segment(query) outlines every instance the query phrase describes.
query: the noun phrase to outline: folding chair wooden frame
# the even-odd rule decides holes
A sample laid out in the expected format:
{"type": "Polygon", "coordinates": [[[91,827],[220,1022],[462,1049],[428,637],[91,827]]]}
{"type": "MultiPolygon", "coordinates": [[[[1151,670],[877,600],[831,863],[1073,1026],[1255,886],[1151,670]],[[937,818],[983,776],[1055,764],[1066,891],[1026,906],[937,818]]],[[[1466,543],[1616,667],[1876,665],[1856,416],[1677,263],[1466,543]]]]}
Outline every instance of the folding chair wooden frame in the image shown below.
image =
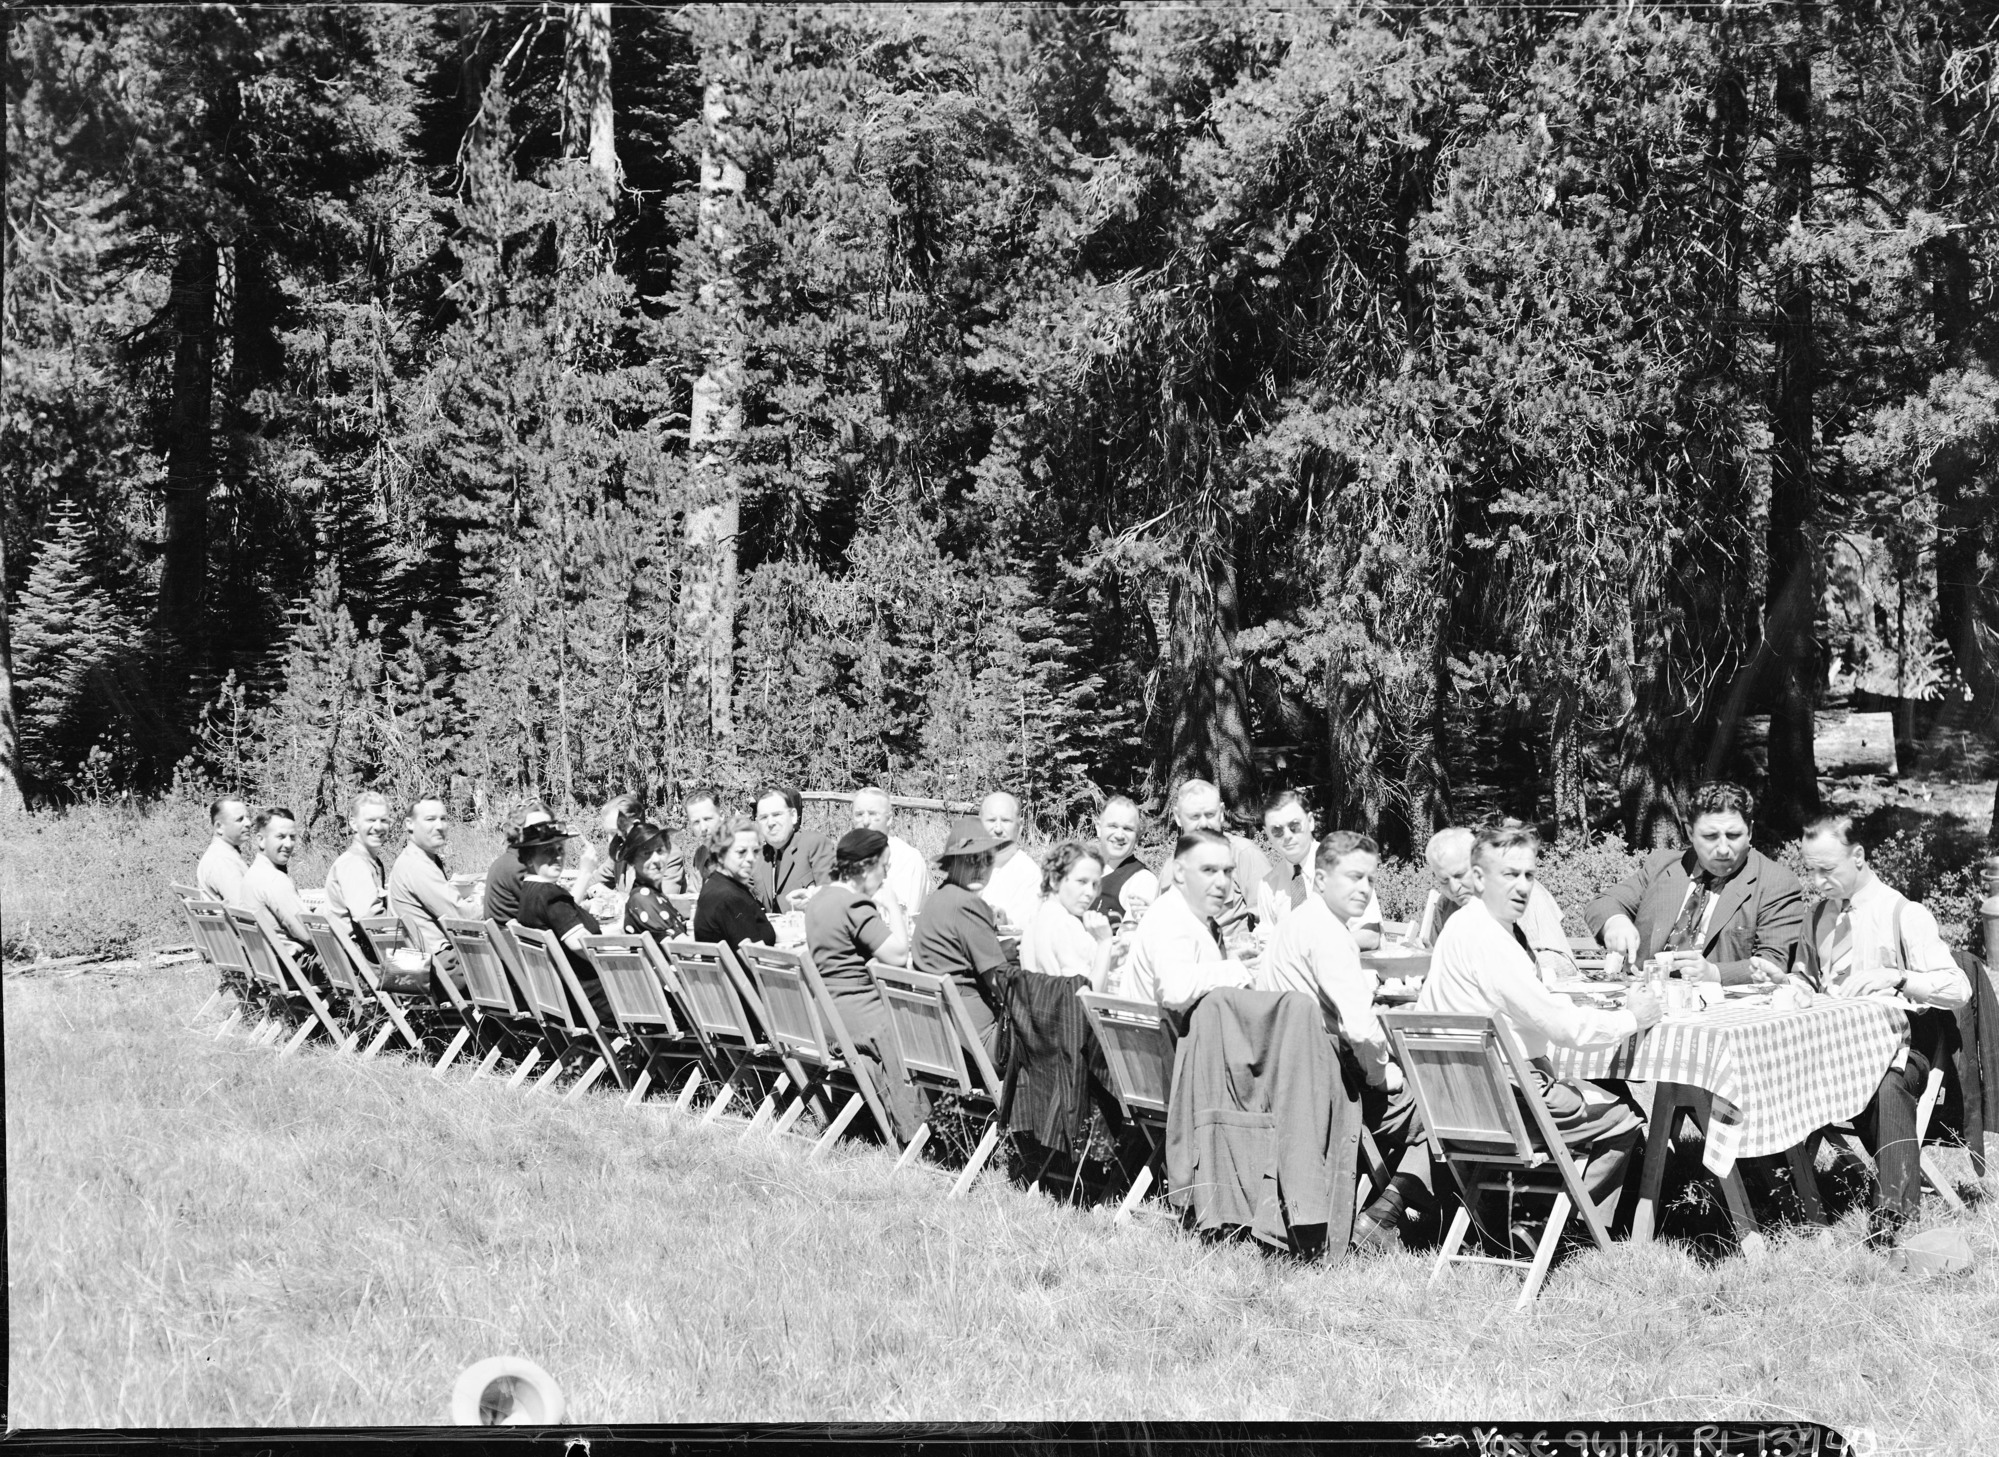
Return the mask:
{"type": "Polygon", "coordinates": [[[1117,998],[1085,991],[1078,993],[1105,1055],[1112,1091],[1128,1123],[1140,1129],[1148,1142],[1148,1157],[1120,1204],[1114,1222],[1125,1223],[1157,1179],[1156,1169],[1163,1166],[1165,1129],[1176,1041],[1160,1009],[1155,1004],[1117,998]]]}
{"type": "Polygon", "coordinates": [[[252,976],[252,967],[224,903],[203,900],[198,897],[182,899],[181,905],[196,946],[206,964],[217,974],[218,987],[189,1022],[191,1027],[199,1023],[220,998],[227,995],[237,1004],[214,1034],[219,1038],[230,1033],[250,1009],[247,996],[252,976]]]}
{"type": "Polygon", "coordinates": [[[356,1013],[370,1006],[380,1009],[385,1019],[381,1031],[360,1055],[364,1061],[376,1056],[394,1036],[401,1035],[411,1050],[422,1056],[423,1044],[398,1005],[381,991],[374,971],[349,940],[335,929],[328,916],[309,912],[300,918],[311,936],[329,984],[342,993],[356,1013]]]}
{"type": "Polygon", "coordinates": [[[439,923],[466,974],[465,1000],[477,1012],[487,1050],[471,1075],[475,1080],[487,1073],[502,1056],[512,1057],[516,1065],[506,1085],[519,1088],[545,1055],[554,1061],[567,1039],[551,1040],[551,1030],[533,1002],[517,944],[505,929],[492,922],[448,917],[439,923]]]}
{"type": "Polygon", "coordinates": [[[334,1019],[306,973],[292,959],[285,949],[270,938],[252,911],[230,906],[226,911],[247,955],[253,979],[265,986],[271,995],[297,1012],[299,1002],[304,1006],[297,1029],[280,1053],[281,1058],[294,1054],[308,1039],[316,1026],[324,1030],[338,1052],[353,1051],[354,1038],[334,1019]]]}
{"type": "MultiPolygon", "coordinates": [[[[1952,1183],[1940,1170],[1926,1141],[1929,1124],[1944,1088],[1945,1076],[1943,1068],[1931,1068],[1924,1091],[1917,1102],[1916,1137],[1919,1147],[1919,1167],[1924,1187],[1935,1194],[1956,1213],[1965,1213],[1965,1205],[1952,1183]]],[[[1807,1141],[1804,1166],[1808,1171],[1814,1166],[1817,1148],[1827,1138],[1833,1139],[1850,1155],[1861,1161],[1872,1172],[1875,1166],[1853,1124],[1849,1121],[1815,1131],[1807,1141]]]]}
{"type": "Polygon", "coordinates": [[[1529,1307],[1542,1286],[1571,1213],[1578,1213],[1597,1247],[1608,1248],[1610,1239],[1581,1181],[1587,1156],[1573,1154],[1564,1142],[1522,1058],[1491,1016],[1389,1011],[1380,1015],[1421,1113],[1434,1154],[1449,1167],[1461,1199],[1428,1283],[1435,1284],[1452,1264],[1493,1264],[1527,1271],[1515,1310],[1529,1307]],[[1502,1191],[1510,1197],[1551,1194],[1554,1202],[1531,1259],[1458,1254],[1474,1222],[1481,1193],[1502,1191]]]}
{"type": "Polygon", "coordinates": [[[817,1103],[829,1121],[810,1153],[813,1159],[822,1158],[865,1106],[892,1152],[902,1152],[888,1109],[885,1089],[879,1085],[873,1064],[861,1055],[809,955],[745,942],[737,956],[757,987],[764,1011],[763,1025],[773,1046],[787,1059],[786,1070],[794,1082],[792,1104],[775,1119],[774,1132],[783,1133],[796,1123],[809,1104],[817,1103]],[[830,1104],[828,1093],[848,1095],[836,1113],[830,1104]]]}
{"type": "Polygon", "coordinates": [[[971,1023],[952,980],[876,960],[867,967],[888,1010],[890,1026],[909,1081],[932,1109],[891,1173],[914,1161],[930,1137],[936,1096],[947,1093],[990,1106],[987,1121],[979,1141],[949,1192],[950,1199],[963,1197],[989,1161],[1003,1132],[999,1115],[1004,1099],[1002,1082],[971,1023]]]}
{"type": "Polygon", "coordinates": [[[772,1115],[786,1087],[805,1082],[804,1072],[767,1037],[768,1016],[761,997],[727,944],[677,940],[666,943],[666,955],[684,996],[686,1009],[724,1065],[717,1094],[700,1119],[705,1125],[724,1115],[745,1075],[775,1071],[776,1077],[751,1117],[743,1135],[757,1129],[772,1115]]]}
{"type": "MultiPolygon", "coordinates": [[[[440,1081],[465,1045],[480,1035],[478,1014],[458,992],[450,976],[437,967],[434,956],[429,958],[428,991],[423,994],[425,1008],[440,1012],[448,1008],[458,1026],[430,1070],[432,1079],[440,1081]]],[[[379,967],[388,966],[394,950],[424,945],[421,939],[396,915],[354,918],[355,929],[365,939],[379,967]]],[[[415,994],[392,992],[382,987],[384,1000],[401,999],[415,994]]],[[[408,1004],[395,1000],[407,1019],[408,1004]]]]}
{"type": "Polygon", "coordinates": [[[644,1054],[645,1061],[627,1097],[628,1107],[640,1104],[656,1080],[661,1087],[671,1090],[673,1062],[691,1063],[691,1070],[673,1101],[677,1111],[687,1111],[704,1081],[716,1066],[714,1048],[686,1010],[685,997],[663,952],[649,935],[600,935],[585,938],[583,953],[596,972],[618,1024],[625,1037],[644,1054]]]}
{"type": "Polygon", "coordinates": [[[551,932],[511,924],[506,929],[513,939],[532,999],[532,1006],[558,1044],[554,1066],[528,1089],[531,1095],[551,1083],[578,1054],[589,1060],[580,1077],[564,1096],[572,1101],[580,1097],[607,1068],[628,1095],[633,1080],[618,1059],[619,1042],[601,1025],[559,938],[551,932]]]}

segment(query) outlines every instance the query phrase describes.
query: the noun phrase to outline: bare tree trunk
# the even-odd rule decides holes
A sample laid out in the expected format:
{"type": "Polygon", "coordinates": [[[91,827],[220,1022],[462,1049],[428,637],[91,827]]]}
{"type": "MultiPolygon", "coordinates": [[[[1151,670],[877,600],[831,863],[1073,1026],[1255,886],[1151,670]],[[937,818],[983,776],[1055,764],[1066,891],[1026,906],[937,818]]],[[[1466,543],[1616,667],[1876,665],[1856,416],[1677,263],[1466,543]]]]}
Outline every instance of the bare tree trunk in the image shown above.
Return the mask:
{"type": "Polygon", "coordinates": [[[197,233],[184,239],[172,275],[169,305],[176,342],[167,469],[164,542],[158,600],[158,623],[173,655],[182,664],[205,645],[202,624],[209,540],[207,504],[215,476],[213,448],[213,403],[217,324],[219,250],[213,239],[197,233]]]}
{"type": "Polygon", "coordinates": [[[18,812],[25,807],[18,726],[12,672],[10,623],[6,600],[6,570],[4,532],[0,532],[0,816],[18,812]]]}
{"type": "Polygon", "coordinates": [[[744,174],[730,154],[731,139],[725,125],[731,115],[722,86],[711,82],[703,96],[707,133],[702,155],[699,233],[708,276],[699,293],[710,331],[704,370],[694,384],[689,433],[697,496],[686,518],[687,563],[680,612],[689,670],[690,697],[707,730],[712,750],[732,738],[733,650],[737,592],[737,540],[740,524],[740,488],[734,469],[733,450],[741,429],[742,367],[740,301],[732,275],[735,250],[730,212],[744,191],[744,174]]]}
{"type": "MultiPolygon", "coordinates": [[[[1813,467],[1816,366],[1811,273],[1807,262],[1794,258],[1785,263],[1777,282],[1775,393],[1771,409],[1772,465],[1765,631],[1766,671],[1771,682],[1769,764],[1764,821],[1780,833],[1793,833],[1820,808],[1812,737],[1819,669],[1814,630],[1821,575],[1816,490],[1813,467]]],[[[1810,5],[1801,8],[1777,67],[1775,102],[1780,121],[1776,165],[1778,216],[1801,228],[1812,204],[1812,30],[1810,5]]]]}
{"type": "Polygon", "coordinates": [[[1235,569],[1226,525],[1204,542],[1189,542],[1189,557],[1173,588],[1168,645],[1168,687],[1172,715],[1165,768],[1168,787],[1194,777],[1210,777],[1231,810],[1240,815],[1252,809],[1259,789],[1257,771],[1250,749],[1246,690],[1234,651],[1237,611],[1235,569]]]}
{"type": "Polygon", "coordinates": [[[611,34],[611,6],[607,3],[565,5],[567,26],[564,65],[562,147],[565,157],[586,157],[591,167],[615,188],[620,173],[614,147],[611,34]]]}

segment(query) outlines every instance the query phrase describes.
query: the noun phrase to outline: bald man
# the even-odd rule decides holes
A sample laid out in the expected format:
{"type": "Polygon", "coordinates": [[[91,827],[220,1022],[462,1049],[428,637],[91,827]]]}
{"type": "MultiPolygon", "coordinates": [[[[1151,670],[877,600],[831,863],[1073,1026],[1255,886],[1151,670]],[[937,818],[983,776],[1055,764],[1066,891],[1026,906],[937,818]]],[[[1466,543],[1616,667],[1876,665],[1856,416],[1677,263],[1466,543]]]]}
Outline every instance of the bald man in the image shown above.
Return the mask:
{"type": "MultiPolygon", "coordinates": [[[[1181,837],[1200,830],[1222,835],[1230,849],[1233,868],[1224,907],[1216,919],[1225,931],[1253,920],[1261,884],[1271,875],[1271,863],[1253,841],[1226,830],[1223,802],[1219,790],[1205,779],[1186,780],[1173,800],[1173,819],[1181,837]]],[[[1177,882],[1179,858],[1169,859],[1161,869],[1161,893],[1177,882]]]]}
{"type": "MultiPolygon", "coordinates": [[[[1432,835],[1424,855],[1432,884],[1421,915],[1412,927],[1408,944],[1426,950],[1433,949],[1443,925],[1455,912],[1478,895],[1471,882],[1475,833],[1467,827],[1449,827],[1432,835]]],[[[1532,951],[1543,981],[1575,979],[1578,973],[1563,925],[1563,914],[1553,895],[1536,879],[1518,925],[1532,951]]]]}
{"type": "Polygon", "coordinates": [[[1041,878],[1039,865],[1022,851],[1016,841],[1020,812],[1018,798],[1001,790],[987,795],[980,805],[980,820],[987,835],[999,843],[989,880],[980,893],[1004,926],[1022,932],[1032,920],[1041,897],[1041,878]]]}

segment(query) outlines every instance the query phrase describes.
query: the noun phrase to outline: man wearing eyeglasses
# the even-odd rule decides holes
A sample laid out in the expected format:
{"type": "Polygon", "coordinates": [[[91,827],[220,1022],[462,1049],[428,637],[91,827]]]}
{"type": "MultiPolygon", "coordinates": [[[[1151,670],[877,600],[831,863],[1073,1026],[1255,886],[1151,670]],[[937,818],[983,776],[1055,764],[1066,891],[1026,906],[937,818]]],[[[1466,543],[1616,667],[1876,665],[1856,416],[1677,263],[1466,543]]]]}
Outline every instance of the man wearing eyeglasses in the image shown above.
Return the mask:
{"type": "MultiPolygon", "coordinates": [[[[1276,924],[1313,895],[1318,845],[1316,818],[1297,789],[1285,789],[1268,802],[1263,814],[1264,832],[1279,856],[1264,874],[1257,890],[1257,913],[1262,920],[1276,924]]],[[[1346,925],[1358,951],[1378,949],[1383,939],[1381,906],[1370,884],[1364,909],[1346,925]]]]}

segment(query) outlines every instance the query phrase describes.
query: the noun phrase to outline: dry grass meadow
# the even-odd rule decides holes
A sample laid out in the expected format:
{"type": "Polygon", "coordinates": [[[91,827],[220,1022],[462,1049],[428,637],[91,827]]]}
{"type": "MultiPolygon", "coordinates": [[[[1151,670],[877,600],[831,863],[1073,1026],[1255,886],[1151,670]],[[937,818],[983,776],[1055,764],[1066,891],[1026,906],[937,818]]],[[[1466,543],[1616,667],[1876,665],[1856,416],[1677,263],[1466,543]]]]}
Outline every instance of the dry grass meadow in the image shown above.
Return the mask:
{"type": "Polygon", "coordinates": [[[271,1049],[183,1030],[208,989],[204,974],[186,968],[9,977],[4,985],[11,1382],[10,1426],[421,1425],[442,1421],[455,1374],[483,1355],[525,1353],[557,1375],[575,1422],[1061,1418],[1680,1420],[1804,1418],[1872,1432],[1882,1453],[1995,1450],[1999,1200],[1985,1199],[1968,1218],[1979,1269],[1949,1284],[1890,1276],[1859,1246],[1857,1209],[1827,1236],[1780,1235],[1763,1258],[1707,1257],[1683,1239],[1571,1257],[1558,1267],[1531,1319],[1512,1316],[1513,1277],[1473,1270],[1426,1290],[1424,1257],[1406,1253],[1364,1265],[1302,1265],[1188,1237],[1155,1206],[1126,1228],[989,1176],[956,1204],[935,1167],[891,1181],[886,1153],[857,1145],[813,1166],[797,1146],[698,1126],[660,1106],[626,1110],[611,1093],[534,1101],[458,1069],[442,1084],[400,1059],[361,1063],[312,1049],[281,1063],[271,1049]]]}

